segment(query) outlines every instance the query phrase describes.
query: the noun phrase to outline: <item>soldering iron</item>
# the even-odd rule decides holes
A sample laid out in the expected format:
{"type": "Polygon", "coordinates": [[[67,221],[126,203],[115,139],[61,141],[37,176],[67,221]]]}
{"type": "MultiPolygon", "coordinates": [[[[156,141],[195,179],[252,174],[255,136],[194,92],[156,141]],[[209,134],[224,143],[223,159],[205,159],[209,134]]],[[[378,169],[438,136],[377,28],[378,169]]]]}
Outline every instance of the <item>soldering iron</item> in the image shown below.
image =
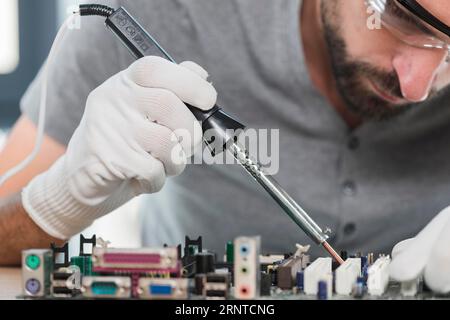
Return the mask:
{"type": "MultiPolygon", "coordinates": [[[[236,133],[244,130],[245,126],[236,119],[228,114],[220,106],[216,106],[211,110],[206,112],[191,106],[187,106],[201,124],[204,132],[213,132],[212,138],[204,138],[206,144],[214,155],[227,151],[231,152],[236,159],[242,166],[273,198],[299,227],[316,243],[323,246],[330,255],[341,265],[344,261],[328,243],[328,236],[312,219],[288,194],[276,181],[273,177],[265,173],[259,163],[250,158],[248,151],[237,142],[236,133]]],[[[106,25],[122,42],[137,60],[145,56],[157,56],[165,58],[172,62],[177,63],[142,26],[122,7],[116,10],[103,5],[80,5],[78,13],[82,16],[102,16],[106,18],[106,25]]]]}

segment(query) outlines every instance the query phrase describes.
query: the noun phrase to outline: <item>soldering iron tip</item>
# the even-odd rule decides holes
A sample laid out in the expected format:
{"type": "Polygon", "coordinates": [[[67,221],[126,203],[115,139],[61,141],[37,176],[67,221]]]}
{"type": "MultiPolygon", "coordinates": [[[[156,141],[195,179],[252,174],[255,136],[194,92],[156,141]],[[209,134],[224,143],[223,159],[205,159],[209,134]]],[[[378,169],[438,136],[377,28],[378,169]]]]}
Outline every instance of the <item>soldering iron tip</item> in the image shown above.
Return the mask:
{"type": "Polygon", "coordinates": [[[326,251],[341,265],[345,262],[344,261],[340,256],[331,246],[328,242],[325,242],[322,244],[326,251]]]}

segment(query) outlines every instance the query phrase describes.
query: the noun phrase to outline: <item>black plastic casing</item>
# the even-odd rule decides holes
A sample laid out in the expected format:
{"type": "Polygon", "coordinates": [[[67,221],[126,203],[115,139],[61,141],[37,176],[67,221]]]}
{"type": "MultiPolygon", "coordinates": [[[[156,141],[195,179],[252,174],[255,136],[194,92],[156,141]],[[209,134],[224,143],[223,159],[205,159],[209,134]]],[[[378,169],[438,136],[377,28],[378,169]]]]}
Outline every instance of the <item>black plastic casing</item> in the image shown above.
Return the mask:
{"type": "MultiPolygon", "coordinates": [[[[146,56],[158,56],[166,59],[172,62],[177,63],[159,44],[122,6],[107,18],[106,23],[108,27],[122,42],[129,50],[136,59],[139,59],[146,56]]],[[[228,145],[234,141],[237,135],[246,127],[236,119],[226,113],[223,109],[216,105],[214,108],[207,112],[201,110],[192,106],[187,105],[198,121],[202,123],[203,132],[208,134],[203,137],[213,155],[219,154],[227,149],[228,145]]]]}

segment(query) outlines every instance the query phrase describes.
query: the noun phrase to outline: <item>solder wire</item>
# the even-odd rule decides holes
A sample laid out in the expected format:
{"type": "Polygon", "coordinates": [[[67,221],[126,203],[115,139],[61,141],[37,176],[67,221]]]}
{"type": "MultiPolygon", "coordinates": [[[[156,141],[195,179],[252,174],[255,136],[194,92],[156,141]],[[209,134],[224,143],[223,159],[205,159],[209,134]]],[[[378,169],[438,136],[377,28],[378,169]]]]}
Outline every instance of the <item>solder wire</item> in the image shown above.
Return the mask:
{"type": "Polygon", "coordinates": [[[238,162],[271,196],[288,215],[309,237],[319,245],[322,245],[327,252],[338,262],[341,264],[344,262],[337,252],[327,243],[328,237],[323,231],[306,212],[281,186],[272,176],[265,173],[260,164],[256,161],[250,158],[249,154],[243,146],[236,142],[229,144],[228,149],[233,155],[238,162]]]}

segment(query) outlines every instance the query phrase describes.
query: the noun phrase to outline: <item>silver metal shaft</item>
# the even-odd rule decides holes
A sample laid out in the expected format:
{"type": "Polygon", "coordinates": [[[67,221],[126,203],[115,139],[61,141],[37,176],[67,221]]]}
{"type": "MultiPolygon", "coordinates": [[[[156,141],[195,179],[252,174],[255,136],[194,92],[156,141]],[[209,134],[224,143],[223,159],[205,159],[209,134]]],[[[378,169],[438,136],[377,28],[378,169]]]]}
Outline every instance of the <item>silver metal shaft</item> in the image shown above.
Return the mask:
{"type": "Polygon", "coordinates": [[[311,218],[288,194],[272,176],[265,173],[259,163],[251,158],[245,148],[236,143],[232,143],[228,148],[235,158],[252,177],[262,186],[283,209],[296,224],[315,242],[319,245],[323,244],[328,240],[328,236],[323,231],[311,218]]]}

